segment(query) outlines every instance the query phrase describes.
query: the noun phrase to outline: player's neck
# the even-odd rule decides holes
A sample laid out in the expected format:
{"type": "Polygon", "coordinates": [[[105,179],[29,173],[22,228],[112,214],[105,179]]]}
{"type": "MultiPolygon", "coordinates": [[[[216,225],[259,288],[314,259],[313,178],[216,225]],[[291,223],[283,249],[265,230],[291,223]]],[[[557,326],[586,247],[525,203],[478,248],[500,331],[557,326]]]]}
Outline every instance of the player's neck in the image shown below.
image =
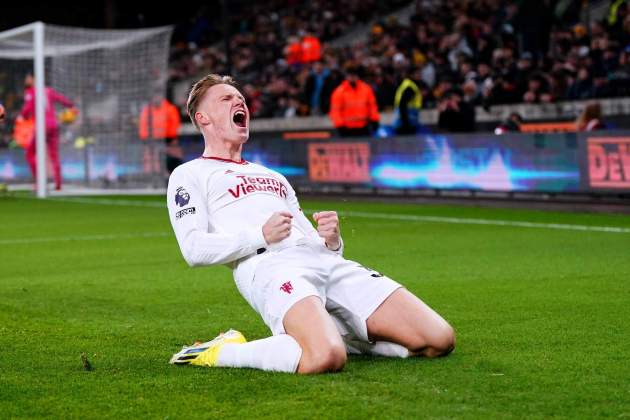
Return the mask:
{"type": "Polygon", "coordinates": [[[236,144],[231,142],[213,143],[206,142],[203,154],[204,157],[212,157],[235,161],[241,161],[242,144],[236,144]]]}

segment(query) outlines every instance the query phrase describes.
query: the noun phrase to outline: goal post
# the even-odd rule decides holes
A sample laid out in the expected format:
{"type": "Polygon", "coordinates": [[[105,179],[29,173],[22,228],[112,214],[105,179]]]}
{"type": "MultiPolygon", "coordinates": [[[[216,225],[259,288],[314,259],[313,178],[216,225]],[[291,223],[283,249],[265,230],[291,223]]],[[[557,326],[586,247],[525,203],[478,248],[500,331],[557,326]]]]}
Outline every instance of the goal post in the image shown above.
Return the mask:
{"type": "Polygon", "coordinates": [[[61,165],[59,170],[66,186],[118,189],[162,186],[163,172],[159,154],[162,146],[156,142],[151,147],[154,162],[144,166],[148,141],[141,142],[138,137],[138,121],[141,110],[156,95],[165,96],[168,77],[168,57],[172,26],[129,30],[109,30],[66,27],[36,22],[0,33],[0,99],[7,111],[7,120],[0,129],[0,182],[32,182],[31,172],[24,158],[28,145],[21,143],[23,150],[15,146],[15,124],[24,102],[24,77],[29,73],[33,75],[35,94],[34,127],[36,150],[36,189],[38,197],[46,197],[49,155],[47,147],[59,150],[61,165]],[[47,109],[48,95],[38,95],[50,88],[71,100],[79,111],[76,120],[63,122],[50,116],[58,113],[47,109]],[[55,144],[51,143],[51,137],[56,137],[55,144]]]}

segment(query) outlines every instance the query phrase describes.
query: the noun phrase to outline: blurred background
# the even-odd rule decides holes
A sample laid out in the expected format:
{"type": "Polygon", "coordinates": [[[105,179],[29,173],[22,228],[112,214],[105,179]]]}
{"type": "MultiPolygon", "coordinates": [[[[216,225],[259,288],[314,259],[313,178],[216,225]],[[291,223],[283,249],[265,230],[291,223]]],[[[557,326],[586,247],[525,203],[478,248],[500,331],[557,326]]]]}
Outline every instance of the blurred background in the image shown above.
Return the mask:
{"type": "Polygon", "coordinates": [[[26,77],[32,70],[32,33],[12,34],[9,30],[38,21],[46,22],[46,85],[70,101],[55,108],[58,142],[58,157],[49,155],[50,189],[57,194],[81,194],[93,192],[162,191],[172,168],[201,154],[203,141],[186,116],[186,99],[191,85],[207,73],[232,74],[239,83],[252,115],[250,140],[244,157],[282,172],[302,192],[377,195],[429,196],[444,195],[561,198],[592,200],[627,200],[630,193],[630,19],[627,1],[539,0],[516,1],[484,0],[240,1],[187,2],[185,7],[154,7],[146,3],[109,0],[97,3],[67,2],[62,9],[49,4],[15,5],[0,15],[0,68],[0,103],[5,107],[5,119],[0,124],[0,181],[12,189],[32,189],[32,118],[25,109],[26,77]]]}

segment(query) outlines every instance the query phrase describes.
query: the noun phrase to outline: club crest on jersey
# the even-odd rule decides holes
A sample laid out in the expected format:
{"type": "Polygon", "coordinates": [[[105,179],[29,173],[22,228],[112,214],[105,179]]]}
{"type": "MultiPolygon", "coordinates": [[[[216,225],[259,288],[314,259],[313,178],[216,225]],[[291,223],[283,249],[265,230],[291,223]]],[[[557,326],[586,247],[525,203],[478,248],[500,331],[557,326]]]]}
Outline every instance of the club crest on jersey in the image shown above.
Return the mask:
{"type": "Polygon", "coordinates": [[[180,207],[182,207],[188,204],[190,200],[190,196],[186,190],[182,187],[178,187],[176,190],[175,199],[175,203],[180,207]]]}
{"type": "Polygon", "coordinates": [[[285,282],[280,288],[280,290],[290,295],[293,290],[293,285],[292,287],[290,280],[289,282],[285,282]]]}

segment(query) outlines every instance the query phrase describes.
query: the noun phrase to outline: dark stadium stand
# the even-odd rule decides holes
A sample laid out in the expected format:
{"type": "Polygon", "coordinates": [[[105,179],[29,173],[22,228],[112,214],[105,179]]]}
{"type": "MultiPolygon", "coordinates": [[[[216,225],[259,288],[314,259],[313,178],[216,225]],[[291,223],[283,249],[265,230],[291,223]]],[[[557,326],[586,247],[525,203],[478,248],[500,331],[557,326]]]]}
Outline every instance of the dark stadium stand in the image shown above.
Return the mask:
{"type": "MultiPolygon", "coordinates": [[[[368,34],[366,42],[359,40],[351,46],[334,47],[334,37],[342,32],[329,29],[368,20],[375,15],[366,12],[362,5],[375,2],[346,2],[343,8],[333,7],[333,2],[293,2],[292,7],[269,14],[243,14],[234,16],[231,62],[232,73],[241,80],[255,117],[284,117],[313,115],[307,82],[312,71],[311,64],[288,64],[283,50],[290,36],[300,36],[310,30],[323,42],[322,60],[328,83],[334,85],[340,82],[345,67],[359,65],[365,69],[365,79],[374,87],[381,111],[391,109],[395,90],[404,75],[415,69],[421,72],[420,86],[423,94],[423,108],[431,110],[448,91],[460,90],[466,102],[489,109],[495,105],[520,103],[543,104],[583,99],[630,96],[630,18],[625,4],[604,16],[589,15],[593,6],[581,1],[555,2],[532,0],[528,2],[484,0],[452,1],[418,1],[408,22],[385,16],[362,28],[368,34]],[[318,9],[317,20],[308,13],[292,13],[307,8],[318,9]],[[354,22],[347,22],[347,15],[355,16],[354,22]]],[[[173,48],[172,82],[180,106],[189,79],[203,73],[227,71],[228,63],[220,47],[179,42],[173,48]]],[[[382,8],[377,15],[386,16],[407,2],[377,2],[382,8]]]]}

